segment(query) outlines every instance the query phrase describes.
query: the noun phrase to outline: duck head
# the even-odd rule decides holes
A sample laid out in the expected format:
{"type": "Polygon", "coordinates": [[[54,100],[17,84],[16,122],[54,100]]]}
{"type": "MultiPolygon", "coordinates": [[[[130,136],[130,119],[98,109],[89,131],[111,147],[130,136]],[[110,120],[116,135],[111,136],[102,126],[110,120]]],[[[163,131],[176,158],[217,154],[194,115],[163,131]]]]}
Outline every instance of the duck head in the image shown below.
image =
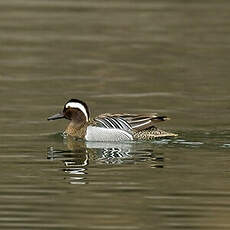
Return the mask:
{"type": "Polygon", "coordinates": [[[72,121],[72,122],[80,124],[85,123],[89,121],[89,111],[88,107],[85,102],[82,101],[77,99],[71,99],[65,103],[64,108],[62,112],[49,117],[48,116],[48,120],[53,120],[60,119],[64,118],[72,121]]]}

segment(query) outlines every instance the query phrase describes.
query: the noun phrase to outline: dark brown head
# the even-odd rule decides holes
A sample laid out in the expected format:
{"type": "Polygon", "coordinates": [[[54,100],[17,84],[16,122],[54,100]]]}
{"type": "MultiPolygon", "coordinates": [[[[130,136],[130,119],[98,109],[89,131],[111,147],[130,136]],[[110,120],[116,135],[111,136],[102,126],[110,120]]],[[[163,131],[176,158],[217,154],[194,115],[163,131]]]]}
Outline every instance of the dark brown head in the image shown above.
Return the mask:
{"type": "Polygon", "coordinates": [[[53,120],[60,119],[64,118],[75,122],[78,123],[84,123],[89,121],[89,111],[88,107],[85,102],[81,101],[77,99],[70,99],[64,106],[64,108],[62,112],[54,115],[48,118],[48,120],[53,120]]]}

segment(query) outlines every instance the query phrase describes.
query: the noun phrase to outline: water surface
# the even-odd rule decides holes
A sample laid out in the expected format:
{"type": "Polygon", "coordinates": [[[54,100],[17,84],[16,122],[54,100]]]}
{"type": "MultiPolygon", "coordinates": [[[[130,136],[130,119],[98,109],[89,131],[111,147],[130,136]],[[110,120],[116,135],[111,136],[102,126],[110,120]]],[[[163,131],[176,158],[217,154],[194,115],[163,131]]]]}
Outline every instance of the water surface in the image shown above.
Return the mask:
{"type": "Polygon", "coordinates": [[[0,188],[0,229],[7,229],[165,229],[230,229],[229,214],[230,208],[229,159],[230,138],[229,93],[230,89],[229,66],[229,35],[230,30],[229,5],[228,0],[214,1],[115,1],[64,1],[13,0],[0,2],[0,128],[0,165],[1,169],[0,188]],[[122,143],[87,143],[70,139],[63,139],[61,133],[68,121],[47,122],[47,117],[61,110],[63,105],[70,98],[78,98],[88,102],[92,116],[106,112],[156,112],[173,118],[159,127],[179,134],[178,138],[142,142],[122,143]]]}

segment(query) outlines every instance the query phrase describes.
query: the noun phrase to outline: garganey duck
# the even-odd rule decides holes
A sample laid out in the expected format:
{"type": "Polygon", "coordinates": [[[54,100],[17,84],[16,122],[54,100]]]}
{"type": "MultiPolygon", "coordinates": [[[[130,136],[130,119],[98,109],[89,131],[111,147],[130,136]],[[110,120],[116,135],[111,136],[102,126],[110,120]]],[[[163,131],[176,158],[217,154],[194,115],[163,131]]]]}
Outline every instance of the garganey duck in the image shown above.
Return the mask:
{"type": "Polygon", "coordinates": [[[70,122],[66,129],[64,133],[71,136],[78,138],[84,139],[88,141],[116,141],[139,140],[147,140],[162,137],[174,137],[178,134],[169,133],[165,131],[159,129],[154,125],[158,122],[169,120],[166,116],[159,116],[155,113],[143,114],[131,114],[127,113],[119,114],[111,114],[107,113],[99,115],[93,119],[90,119],[89,109],[86,103],[80,100],[76,99],[72,99],[67,101],[62,112],[54,115],[48,118],[48,120],[54,120],[64,118],[70,120],[70,122]]]}

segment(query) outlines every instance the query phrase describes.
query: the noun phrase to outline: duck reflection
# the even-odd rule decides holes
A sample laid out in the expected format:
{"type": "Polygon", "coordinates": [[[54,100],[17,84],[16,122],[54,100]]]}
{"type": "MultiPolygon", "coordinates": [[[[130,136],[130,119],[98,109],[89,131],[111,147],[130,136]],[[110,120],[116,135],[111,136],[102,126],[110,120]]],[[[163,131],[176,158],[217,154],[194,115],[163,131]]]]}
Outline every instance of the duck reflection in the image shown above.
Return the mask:
{"type": "Polygon", "coordinates": [[[81,181],[87,173],[88,165],[114,165],[137,164],[144,164],[148,167],[159,168],[163,168],[164,158],[162,153],[158,153],[154,152],[153,144],[146,142],[128,142],[124,143],[112,142],[87,142],[80,140],[76,140],[70,137],[64,138],[64,145],[65,149],[57,149],[54,147],[49,147],[47,155],[47,159],[54,160],[59,160],[63,162],[64,166],[63,171],[69,174],[74,177],[69,178],[76,183],[84,183],[81,181]]]}

